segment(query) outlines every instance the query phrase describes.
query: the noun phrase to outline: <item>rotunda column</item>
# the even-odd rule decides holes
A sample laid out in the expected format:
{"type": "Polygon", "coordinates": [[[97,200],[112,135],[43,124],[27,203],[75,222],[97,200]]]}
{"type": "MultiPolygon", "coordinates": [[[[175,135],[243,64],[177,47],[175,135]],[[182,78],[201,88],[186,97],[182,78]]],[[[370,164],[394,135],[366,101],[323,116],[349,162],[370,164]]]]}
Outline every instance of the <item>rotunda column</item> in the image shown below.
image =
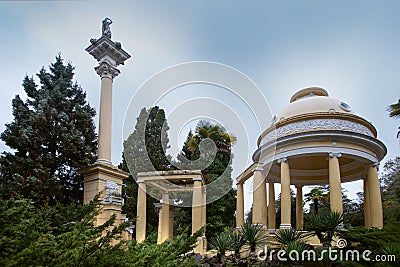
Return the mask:
{"type": "Polygon", "coordinates": [[[237,183],[237,200],[236,219],[236,227],[238,228],[243,226],[244,224],[244,200],[243,183],[239,182],[241,183],[237,183]]]}
{"type": "Polygon", "coordinates": [[[286,157],[284,158],[278,160],[278,161],[281,165],[281,221],[280,228],[283,229],[287,228],[291,228],[291,206],[290,185],[290,171],[288,161],[286,157]]]}
{"type": "Polygon", "coordinates": [[[369,194],[369,199],[374,201],[370,201],[370,215],[371,227],[376,228],[382,228],[383,226],[383,217],[382,204],[380,188],[377,169],[378,163],[374,163],[368,167],[368,176],[367,178],[369,194]]]}
{"type": "Polygon", "coordinates": [[[371,224],[370,207],[370,198],[369,194],[368,181],[366,177],[363,180],[364,198],[364,217],[365,227],[367,228],[371,228],[371,224]]]}
{"type": "Polygon", "coordinates": [[[202,207],[203,197],[202,190],[203,192],[202,183],[202,178],[193,178],[193,189],[192,210],[192,234],[193,234],[199,230],[202,226],[202,207]]]}
{"type": "Polygon", "coordinates": [[[260,164],[254,169],[253,188],[253,201],[252,224],[261,224],[265,227],[267,224],[267,219],[266,188],[266,177],[263,169],[260,164]]]}
{"type": "Polygon", "coordinates": [[[170,224],[169,226],[170,220],[170,212],[169,197],[169,193],[167,192],[163,192],[162,198],[161,217],[162,225],[161,228],[161,236],[160,243],[162,243],[169,238],[170,234],[169,235],[170,228],[170,224]]]}
{"type": "Polygon", "coordinates": [[[303,198],[302,189],[302,185],[297,185],[296,187],[297,191],[296,198],[296,229],[299,230],[303,230],[303,222],[304,218],[303,205],[303,198]]]}
{"type": "Polygon", "coordinates": [[[337,211],[341,213],[342,215],[343,211],[342,199],[341,184],[340,169],[339,162],[338,158],[342,156],[341,155],[340,153],[329,153],[329,174],[330,196],[330,201],[331,211],[337,211]]]}
{"type": "Polygon", "coordinates": [[[275,196],[274,183],[270,181],[269,184],[269,193],[268,198],[269,196],[268,215],[268,228],[271,229],[275,229],[276,227],[276,215],[275,200],[275,196]]]}
{"type": "Polygon", "coordinates": [[[144,181],[143,180],[139,180],[137,181],[138,185],[138,190],[137,209],[136,230],[136,239],[139,243],[144,241],[146,237],[146,185],[144,181]]]}

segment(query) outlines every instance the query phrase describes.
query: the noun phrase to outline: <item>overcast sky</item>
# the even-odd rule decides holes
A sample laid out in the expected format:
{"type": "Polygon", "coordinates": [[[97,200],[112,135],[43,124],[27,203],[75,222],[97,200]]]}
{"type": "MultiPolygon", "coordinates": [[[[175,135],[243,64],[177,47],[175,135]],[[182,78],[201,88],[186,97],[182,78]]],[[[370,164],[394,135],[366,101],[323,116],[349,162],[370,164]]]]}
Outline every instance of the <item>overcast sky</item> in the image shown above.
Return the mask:
{"type": "MultiPolygon", "coordinates": [[[[100,79],[93,69],[97,63],[85,50],[91,38],[101,36],[101,22],[106,16],[113,20],[111,27],[113,39],[122,43],[122,47],[133,56],[120,68],[121,73],[114,81],[113,145],[112,160],[116,165],[121,161],[123,120],[128,106],[141,84],[158,72],[173,65],[191,61],[212,61],[228,65],[245,74],[257,84],[268,101],[272,114],[276,114],[287,105],[292,94],[305,87],[318,86],[325,88],[332,97],[345,101],[360,115],[373,123],[378,131],[378,137],[388,146],[388,154],[384,161],[399,154],[399,144],[395,136],[400,122],[388,117],[387,106],[399,100],[400,68],[400,1],[254,1],[250,3],[243,1],[136,1],[88,1],[0,2],[0,56],[0,67],[1,95],[0,132],[5,130],[4,124],[12,121],[11,101],[16,94],[25,95],[21,85],[24,75],[35,75],[42,66],[48,67],[58,52],[76,67],[76,79],[87,93],[88,102],[98,111],[99,105],[100,79]]],[[[173,151],[179,150],[178,144],[185,138],[187,125],[170,125],[176,132],[181,131],[181,136],[170,136],[173,151]]],[[[248,160],[256,147],[257,131],[248,131],[248,146],[240,150],[248,160]]],[[[363,188],[359,181],[346,186],[352,197],[363,188]]],[[[187,92],[202,92],[201,98],[214,90],[206,85],[203,89],[188,87],[187,92]]],[[[164,100],[167,114],[172,113],[176,103],[164,100]]],[[[234,165],[234,176],[238,175],[243,169],[234,165]]],[[[0,151],[7,149],[4,143],[0,143],[0,151]]],[[[227,95],[222,98],[234,106],[235,101],[229,102],[227,95]]],[[[184,96],[184,87],[176,96],[184,96]]],[[[185,100],[169,96],[177,102],[185,100]]],[[[214,94],[213,98],[217,99],[222,95],[214,94]]]]}

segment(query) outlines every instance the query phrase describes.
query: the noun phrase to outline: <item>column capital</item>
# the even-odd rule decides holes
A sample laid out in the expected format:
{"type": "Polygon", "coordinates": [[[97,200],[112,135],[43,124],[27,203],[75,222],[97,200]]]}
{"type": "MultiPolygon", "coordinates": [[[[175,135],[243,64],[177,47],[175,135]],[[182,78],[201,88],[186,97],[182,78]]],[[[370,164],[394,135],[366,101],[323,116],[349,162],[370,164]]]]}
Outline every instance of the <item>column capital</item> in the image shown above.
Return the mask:
{"type": "Polygon", "coordinates": [[[145,181],[143,180],[138,180],[136,181],[139,185],[139,183],[145,183],[145,181]]]}
{"type": "Polygon", "coordinates": [[[261,167],[256,167],[252,170],[255,172],[255,171],[259,171],[263,172],[265,170],[261,167]]]}
{"type": "Polygon", "coordinates": [[[329,155],[330,158],[336,158],[334,157],[339,158],[343,155],[340,153],[334,152],[330,152],[329,155]]]}
{"type": "Polygon", "coordinates": [[[378,170],[380,163],[378,162],[374,162],[370,165],[373,167],[376,167],[378,170]]]}
{"type": "Polygon", "coordinates": [[[192,181],[202,181],[202,178],[192,178],[192,181]]]}
{"type": "Polygon", "coordinates": [[[282,157],[284,158],[281,158],[277,160],[279,162],[277,163],[287,162],[288,158],[286,157],[282,157]]]}
{"type": "Polygon", "coordinates": [[[102,61],[98,66],[94,68],[97,74],[102,78],[110,78],[112,81],[120,72],[117,68],[113,66],[109,63],[106,61],[102,61]]]}

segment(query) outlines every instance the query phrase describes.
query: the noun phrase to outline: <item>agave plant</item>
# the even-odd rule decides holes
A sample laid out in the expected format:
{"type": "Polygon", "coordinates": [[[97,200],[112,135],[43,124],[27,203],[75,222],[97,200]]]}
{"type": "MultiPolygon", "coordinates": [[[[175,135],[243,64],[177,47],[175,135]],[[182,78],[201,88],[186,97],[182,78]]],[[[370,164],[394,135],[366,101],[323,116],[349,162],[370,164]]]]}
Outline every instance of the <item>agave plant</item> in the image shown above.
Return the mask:
{"type": "Polygon", "coordinates": [[[297,242],[301,242],[306,239],[311,235],[308,233],[297,231],[293,229],[282,229],[277,231],[276,231],[274,237],[273,235],[273,240],[277,242],[284,248],[293,243],[297,242]]]}
{"type": "Polygon", "coordinates": [[[305,227],[307,230],[314,231],[318,238],[321,243],[322,243],[323,247],[330,247],[334,236],[339,232],[339,227],[343,222],[343,216],[340,212],[334,211],[325,211],[318,214],[311,213],[307,214],[304,219],[305,221],[305,227]]]}
{"type": "Polygon", "coordinates": [[[219,263],[222,263],[222,258],[226,256],[225,255],[226,251],[230,248],[230,241],[229,236],[227,232],[224,232],[220,234],[213,237],[209,240],[210,247],[217,250],[217,258],[219,263]]]}
{"type": "Polygon", "coordinates": [[[241,234],[246,242],[246,245],[248,245],[251,253],[255,253],[257,247],[261,247],[262,248],[267,242],[267,236],[263,229],[263,226],[259,224],[251,224],[247,223],[243,225],[241,229],[239,229],[239,234],[241,234]]]}
{"type": "Polygon", "coordinates": [[[230,232],[228,235],[229,245],[229,249],[234,252],[235,256],[235,258],[238,258],[240,254],[240,251],[242,248],[246,243],[246,241],[243,235],[239,232],[230,232]]]}

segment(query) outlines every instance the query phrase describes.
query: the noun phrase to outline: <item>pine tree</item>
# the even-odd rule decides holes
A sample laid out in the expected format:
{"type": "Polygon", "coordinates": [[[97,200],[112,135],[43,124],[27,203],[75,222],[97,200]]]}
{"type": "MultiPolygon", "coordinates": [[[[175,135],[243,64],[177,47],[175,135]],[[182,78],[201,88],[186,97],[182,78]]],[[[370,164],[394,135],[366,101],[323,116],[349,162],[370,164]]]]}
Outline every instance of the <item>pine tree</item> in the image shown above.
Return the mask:
{"type": "Polygon", "coordinates": [[[76,173],[76,169],[94,162],[97,151],[97,141],[93,119],[96,111],[86,102],[86,94],[77,83],[73,82],[74,68],[70,63],[65,65],[59,54],[50,66],[49,72],[42,68],[37,75],[40,83],[40,88],[32,77],[25,76],[22,84],[27,97],[25,101],[17,94],[12,103],[14,121],[6,125],[6,129],[1,135],[1,139],[11,148],[13,152],[3,152],[0,159],[0,192],[3,198],[9,198],[13,196],[20,196],[32,199],[37,202],[41,202],[47,199],[64,203],[78,202],[82,201],[82,177],[76,173]]]}
{"type": "MultiPolygon", "coordinates": [[[[173,169],[171,162],[171,156],[166,154],[163,148],[168,149],[168,128],[164,110],[156,106],[147,110],[143,108],[138,117],[135,129],[124,142],[124,147],[123,160],[119,168],[131,174],[124,182],[123,195],[125,199],[124,211],[127,215],[129,219],[136,217],[137,201],[137,186],[136,181],[138,172],[155,171],[153,170],[163,171],[173,169]]],[[[147,230],[148,234],[153,231],[157,231],[158,223],[158,215],[155,211],[152,203],[157,202],[152,196],[147,195],[147,230]]],[[[150,187],[148,190],[155,189],[150,187]]]]}

